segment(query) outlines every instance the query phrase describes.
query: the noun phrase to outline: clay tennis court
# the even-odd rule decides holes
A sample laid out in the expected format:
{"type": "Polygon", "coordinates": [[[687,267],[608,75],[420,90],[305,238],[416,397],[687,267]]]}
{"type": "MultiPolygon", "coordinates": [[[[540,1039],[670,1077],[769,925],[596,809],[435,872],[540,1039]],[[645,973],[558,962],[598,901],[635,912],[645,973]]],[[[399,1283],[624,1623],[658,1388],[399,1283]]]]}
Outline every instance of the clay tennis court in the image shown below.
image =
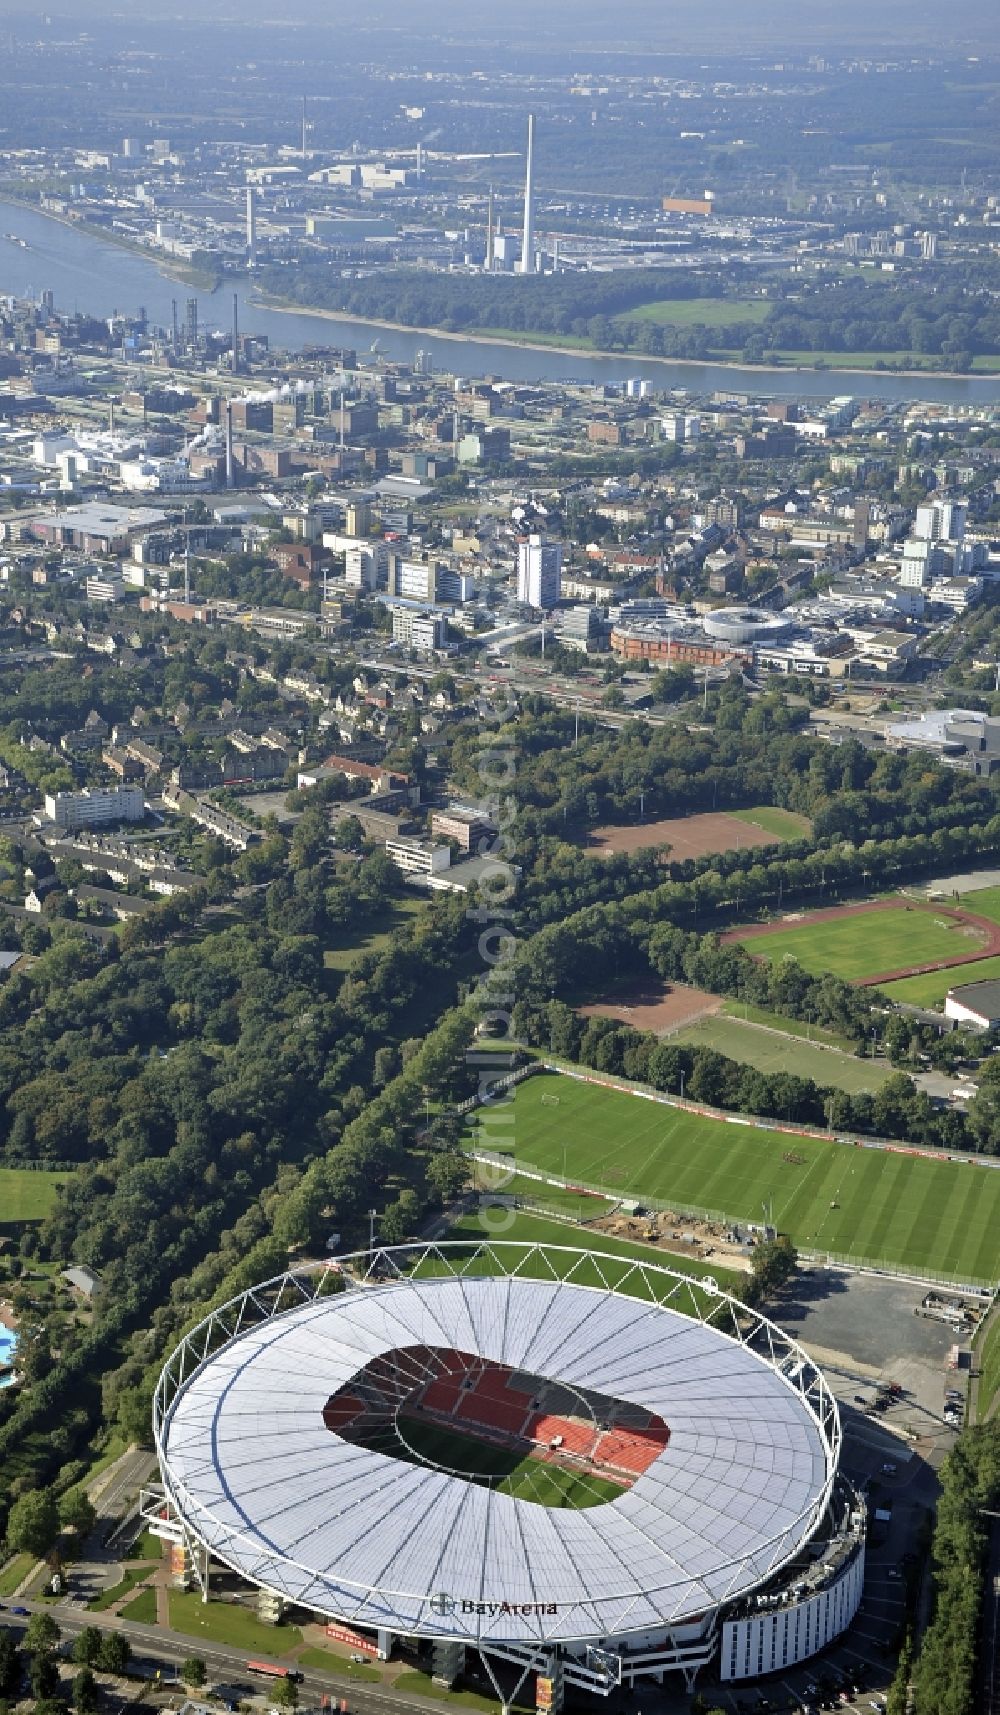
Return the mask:
{"type": "Polygon", "coordinates": [[[586,844],[587,853],[597,856],[631,854],[648,847],[668,845],[671,860],[680,861],[732,850],[780,844],[780,837],[727,812],[705,812],[686,817],[669,818],[632,825],[611,825],[593,829],[586,844]]]}
{"type": "Polygon", "coordinates": [[[591,1004],[578,1008],[579,1015],[604,1017],[634,1026],[638,1030],[663,1035],[671,1033],[683,1025],[718,1011],[723,1003],[720,996],[685,985],[667,986],[649,982],[610,1001],[591,1004]]]}

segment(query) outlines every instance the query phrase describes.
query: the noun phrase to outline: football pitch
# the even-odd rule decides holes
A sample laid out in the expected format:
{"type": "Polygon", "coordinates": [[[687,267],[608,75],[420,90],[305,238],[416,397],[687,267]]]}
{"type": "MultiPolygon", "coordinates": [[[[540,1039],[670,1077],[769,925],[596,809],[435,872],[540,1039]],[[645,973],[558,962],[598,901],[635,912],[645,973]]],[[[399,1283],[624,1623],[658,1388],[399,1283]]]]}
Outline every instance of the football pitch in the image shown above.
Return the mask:
{"type": "Polygon", "coordinates": [[[406,1417],[401,1428],[408,1445],[393,1450],[415,1464],[424,1462],[462,1475],[472,1482],[496,1488],[498,1492],[550,1507],[580,1508],[604,1504],[624,1492],[624,1485],[589,1472],[558,1465],[516,1449],[503,1447],[434,1423],[406,1417]]]}
{"type": "Polygon", "coordinates": [[[884,908],[804,921],[763,934],[736,935],[753,955],[776,963],[789,955],[815,976],[828,971],[850,982],[933,962],[960,959],[987,943],[983,932],[923,907],[900,908],[888,905],[884,908]]]}
{"type": "MultiPolygon", "coordinates": [[[[736,1220],[761,1221],[765,1207],[797,1246],[867,1263],[957,1277],[966,1282],[995,1283],[1000,1276],[1000,1170],[886,1149],[865,1148],[769,1130],[750,1123],[711,1118],[558,1074],[539,1074],[517,1086],[502,1136],[512,1142],[515,1164],[604,1189],[618,1197],[653,1200],[678,1209],[715,1209],[736,1220]]],[[[477,1148],[489,1143],[470,1129],[466,1141],[477,1148]]]]}

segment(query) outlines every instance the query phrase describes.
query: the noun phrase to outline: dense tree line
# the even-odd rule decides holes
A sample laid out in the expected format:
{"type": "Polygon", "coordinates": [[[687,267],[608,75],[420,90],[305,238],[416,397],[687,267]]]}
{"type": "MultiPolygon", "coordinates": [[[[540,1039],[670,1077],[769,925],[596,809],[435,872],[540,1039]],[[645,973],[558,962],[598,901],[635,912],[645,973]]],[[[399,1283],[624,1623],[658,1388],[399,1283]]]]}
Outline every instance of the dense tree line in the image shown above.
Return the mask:
{"type": "Polygon", "coordinates": [[[913,1680],[916,1715],[974,1715],[981,1707],[977,1655],[990,1522],[981,1509],[996,1509],[1000,1501],[1000,1434],[994,1422],[965,1430],[941,1468],[941,1492],[932,1546],[935,1600],[933,1618],[924,1635],[913,1680]]]}
{"type": "Polygon", "coordinates": [[[706,1047],[675,1044],[607,1018],[580,1018],[574,1009],[557,999],[542,1007],[518,1002],[514,1020],[521,1039],[565,1059],[712,1107],[819,1128],[829,1126],[845,1132],[896,1138],[949,1149],[964,1148],[968,1138],[963,1115],[937,1109],[904,1071],[893,1074],[874,1092],[851,1093],[792,1074],[763,1071],[706,1047]]]}
{"type": "Polygon", "coordinates": [[[408,1050],[410,1018],[424,1030],[455,1000],[455,983],[446,976],[475,936],[461,901],[439,899],[377,952],[360,955],[339,983],[325,972],[321,937],[300,927],[302,917],[329,939],[385,902],[388,886],[384,858],[368,858],[333,880],[297,832],[284,874],[271,884],[262,918],[156,948],[94,949],[67,926],[30,971],[0,994],[0,1151],[8,1162],[45,1158],[80,1161],[39,1234],[29,1229],[21,1251],[88,1263],[103,1282],[92,1327],[65,1342],[54,1332],[32,1386],[0,1396],[0,1517],[14,1498],[58,1477],[103,1414],[139,1434],[148,1421],[149,1392],[134,1392],[134,1379],[203,1299],[243,1266],[259,1274],[283,1266],[304,1201],[315,1233],[328,1222],[342,1231],[398,1178],[396,1199],[418,1170],[405,1154],[423,1114],[424,1089],[462,1096],[466,1069],[453,1044],[467,1041],[472,1025],[460,1014],[443,1052],[432,1036],[408,1050]],[[382,1096],[368,1102],[378,1077],[388,1080],[382,1096]],[[393,1076],[400,1052],[410,1063],[393,1076]]]}
{"type": "Polygon", "coordinates": [[[722,275],[693,270],[523,276],[436,273],[415,268],[393,268],[354,277],[332,262],[265,269],[262,279],[265,289],[299,304],[415,327],[438,327],[451,332],[499,331],[553,334],[588,340],[598,348],[683,358],[706,358],[721,349],[758,362],[774,351],[908,353],[937,359],[937,367],[967,369],[975,355],[1000,352],[1000,313],[992,293],[969,291],[963,283],[941,285],[905,279],[888,283],[852,276],[797,295],[794,302],[777,300],[762,319],[738,316],[721,328],[696,321],[681,326],[629,315],[630,310],[668,298],[723,298],[722,275]]]}

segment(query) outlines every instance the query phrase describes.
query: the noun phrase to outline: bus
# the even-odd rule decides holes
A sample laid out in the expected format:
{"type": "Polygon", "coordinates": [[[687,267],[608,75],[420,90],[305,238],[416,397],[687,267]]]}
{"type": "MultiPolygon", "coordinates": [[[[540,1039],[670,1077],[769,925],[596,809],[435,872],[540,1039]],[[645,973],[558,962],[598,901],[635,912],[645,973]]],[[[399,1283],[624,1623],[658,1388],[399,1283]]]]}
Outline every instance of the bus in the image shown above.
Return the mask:
{"type": "Polygon", "coordinates": [[[297,1683],[302,1682],[304,1677],[302,1672],[283,1666],[261,1661],[251,1660],[246,1663],[246,1671],[268,1679],[277,1680],[286,1680],[297,1683]]]}

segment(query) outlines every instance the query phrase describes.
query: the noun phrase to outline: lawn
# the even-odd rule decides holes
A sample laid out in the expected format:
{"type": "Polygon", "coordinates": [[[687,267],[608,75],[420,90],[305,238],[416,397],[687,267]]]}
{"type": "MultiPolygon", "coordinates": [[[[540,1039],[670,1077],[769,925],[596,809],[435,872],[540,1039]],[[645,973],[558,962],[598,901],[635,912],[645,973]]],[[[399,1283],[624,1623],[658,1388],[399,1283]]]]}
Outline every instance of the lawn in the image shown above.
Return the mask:
{"type": "Polygon", "coordinates": [[[759,1220],[764,1203],[771,1205],[775,1222],[798,1246],[861,1260],[987,1282],[998,1280],[997,1222],[1000,1217],[1000,1171],[887,1150],[854,1148],[831,1140],[794,1136],[745,1121],[716,1119],[555,1074],[540,1074],[517,1087],[512,1118],[518,1164],[560,1174],[565,1150],[570,1174],[581,1182],[682,1210],[709,1209],[741,1221],[759,1220]]]}
{"type": "MultiPolygon", "coordinates": [[[[414,1669],[400,1674],[393,1682],[393,1689],[400,1694],[406,1693],[481,1712],[481,1715],[493,1715],[499,1706],[496,1697],[488,1697],[468,1690],[454,1691],[435,1683],[430,1676],[414,1669]]],[[[522,1696],[513,1702],[513,1709],[524,1715],[534,1715],[534,1702],[522,1696]]]]}
{"type": "Polygon", "coordinates": [[[551,1507],[581,1508],[604,1504],[622,1495],[625,1485],[594,1475],[550,1464],[511,1448],[496,1445],[438,1424],[407,1417],[403,1429],[407,1443],[393,1452],[398,1456],[463,1473],[468,1479],[519,1499],[551,1507]]]}
{"type": "Polygon", "coordinates": [[[881,909],[794,924],[763,936],[739,936],[754,955],[776,963],[790,955],[812,974],[832,973],[850,982],[922,963],[960,959],[982,944],[982,934],[936,914],[934,908],[910,907],[901,909],[888,906],[881,909]]]}
{"type": "Polygon", "coordinates": [[[121,1617],[130,1621],[146,1624],[157,1624],[157,1599],[155,1589],[150,1587],[139,1592],[140,1593],[121,1609],[121,1617]]]}
{"type": "Polygon", "coordinates": [[[883,1060],[861,1059],[834,1048],[782,1036],[757,1024],[720,1014],[703,1018],[683,1027],[671,1040],[693,1047],[708,1047],[734,1060],[751,1065],[763,1072],[784,1072],[849,1092],[875,1091],[893,1075],[893,1068],[883,1060]]]}
{"type": "Polygon", "coordinates": [[[97,1612],[106,1611],[125,1596],[136,1586],[148,1578],[154,1569],[153,1564],[149,1563],[126,1569],[118,1583],[108,1588],[88,1604],[89,1610],[97,1612]]]}
{"type": "Polygon", "coordinates": [[[729,299],[700,297],[692,299],[664,299],[642,304],[622,313],[616,320],[627,321],[646,321],[661,325],[690,326],[699,324],[709,328],[727,327],[736,323],[762,323],[775,305],[773,301],[755,299],[744,301],[729,299]]]}
{"type": "Polygon", "coordinates": [[[324,967],[341,974],[345,973],[360,954],[381,951],[387,944],[392,933],[405,925],[426,907],[427,899],[415,894],[387,903],[384,909],[355,926],[345,926],[341,946],[324,951],[324,967]]]}
{"type": "Polygon", "coordinates": [[[948,990],[956,986],[980,981],[1000,979],[1000,957],[992,957],[963,966],[901,979],[882,985],[883,992],[894,1001],[930,1008],[942,1005],[948,990]]]}
{"type": "Polygon", "coordinates": [[[734,999],[724,999],[720,1010],[723,1015],[756,1023],[790,1036],[852,1052],[852,1044],[850,1039],[817,1025],[795,1019],[734,999]]]}
{"type": "MultiPolygon", "coordinates": [[[[739,1298],[741,1284],[745,1286],[747,1277],[739,1272],[727,1270],[701,1258],[683,1253],[677,1254],[663,1247],[634,1241],[598,1230],[578,1227],[564,1221],[556,1221],[521,1210],[510,1211],[510,1224],[498,1229],[496,1222],[498,1211],[494,1210],[473,1212],[460,1218],[449,1231],[448,1237],[456,1239],[488,1237],[494,1241],[528,1245],[541,1244],[593,1251],[628,1262],[638,1261],[665,1267],[690,1277],[693,1282],[709,1278],[739,1298]]],[[[570,1267],[572,1259],[568,1257],[566,1267],[570,1267]]]]}
{"type": "Polygon", "coordinates": [[[549,1212],[563,1218],[561,1223],[548,1224],[586,1223],[607,1214],[616,1206],[616,1200],[560,1186],[550,1186],[541,1181],[518,1175],[498,1187],[487,1166],[476,1164],[471,1179],[480,1191],[500,1189],[506,1194],[535,1206],[543,1217],[549,1212]]]}
{"type": "Polygon", "coordinates": [[[0,1229],[19,1223],[40,1221],[49,1213],[55,1201],[58,1186],[72,1175],[4,1167],[0,1171],[0,1229]]]}
{"type": "Polygon", "coordinates": [[[199,1592],[169,1592],[169,1621],[171,1629],[193,1637],[200,1637],[225,1645],[230,1645],[267,1661],[282,1656],[301,1645],[303,1638],[298,1628],[289,1625],[275,1626],[259,1620],[247,1609],[229,1602],[211,1601],[204,1605],[199,1592]]]}
{"type": "Polygon", "coordinates": [[[759,805],[746,809],[737,809],[731,813],[740,819],[758,827],[782,840],[789,841],[810,837],[812,830],[811,819],[804,815],[771,805],[759,805]]]}
{"type": "Polygon", "coordinates": [[[320,1648],[311,1648],[301,1651],[296,1658],[296,1666],[303,1668],[308,1668],[335,1673],[339,1677],[346,1678],[362,1682],[379,1682],[382,1676],[376,1668],[352,1662],[344,1655],[320,1648]]]}
{"type": "Polygon", "coordinates": [[[15,1555],[0,1571],[0,1597],[11,1597],[35,1566],[37,1557],[27,1551],[15,1555]]]}

